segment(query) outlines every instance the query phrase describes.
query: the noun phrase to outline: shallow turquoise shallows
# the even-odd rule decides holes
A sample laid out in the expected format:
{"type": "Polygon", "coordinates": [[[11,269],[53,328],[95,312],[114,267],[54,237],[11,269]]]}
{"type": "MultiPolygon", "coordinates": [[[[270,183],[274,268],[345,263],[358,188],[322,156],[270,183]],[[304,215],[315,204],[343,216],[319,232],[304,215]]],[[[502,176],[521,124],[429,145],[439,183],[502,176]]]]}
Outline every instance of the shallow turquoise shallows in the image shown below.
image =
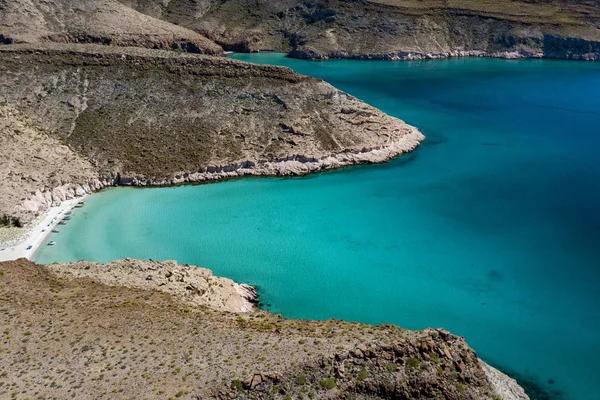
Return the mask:
{"type": "MultiPolygon", "coordinates": [[[[587,400],[600,399],[597,383],[600,351],[600,64],[555,61],[470,59],[417,62],[299,61],[275,54],[235,55],[247,61],[287,65],[302,73],[320,77],[371,104],[420,128],[428,138],[416,152],[383,165],[354,167],[297,179],[253,178],[206,185],[158,189],[112,189],[90,197],[88,203],[59,234],[52,235],[57,245],[43,248],[36,261],[45,262],[85,259],[103,261],[127,257],[170,259],[211,268],[214,273],[259,286],[262,301],[271,311],[295,318],[333,318],[374,323],[395,323],[408,328],[443,327],[467,338],[480,357],[520,377],[522,383],[533,382],[557,399],[587,400]]],[[[539,399],[547,395],[531,392],[539,399]]]]}

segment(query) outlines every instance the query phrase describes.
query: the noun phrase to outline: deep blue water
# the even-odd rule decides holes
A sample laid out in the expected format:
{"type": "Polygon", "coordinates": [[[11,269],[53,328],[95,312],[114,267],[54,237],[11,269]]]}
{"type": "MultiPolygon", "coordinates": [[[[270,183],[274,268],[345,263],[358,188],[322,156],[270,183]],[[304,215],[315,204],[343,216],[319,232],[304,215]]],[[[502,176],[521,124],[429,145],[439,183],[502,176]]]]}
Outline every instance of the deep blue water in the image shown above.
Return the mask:
{"type": "Polygon", "coordinates": [[[84,259],[102,261],[126,257],[172,259],[211,268],[215,274],[258,285],[263,302],[274,312],[297,318],[334,318],[374,323],[395,323],[407,328],[442,327],[464,336],[483,359],[535,382],[557,399],[600,399],[597,383],[600,346],[600,64],[533,60],[462,59],[419,62],[300,61],[273,54],[235,55],[247,61],[287,65],[302,73],[320,77],[367,102],[420,128],[428,138],[416,152],[384,165],[355,167],[296,179],[246,179],[207,185],[157,189],[112,189],[90,197],[87,205],[53,238],[59,244],[42,249],[37,261],[45,262],[84,259]]]}

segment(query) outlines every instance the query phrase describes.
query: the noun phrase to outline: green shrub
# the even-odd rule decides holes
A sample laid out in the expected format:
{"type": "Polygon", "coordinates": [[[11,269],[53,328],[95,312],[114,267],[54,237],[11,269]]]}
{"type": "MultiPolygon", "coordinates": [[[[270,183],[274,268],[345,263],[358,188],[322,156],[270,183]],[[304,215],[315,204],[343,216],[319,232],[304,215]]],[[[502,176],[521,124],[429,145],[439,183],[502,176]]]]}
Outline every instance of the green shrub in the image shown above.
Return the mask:
{"type": "Polygon", "coordinates": [[[366,369],[362,369],[359,374],[358,376],[358,380],[359,382],[364,380],[368,377],[368,373],[366,369]]]}
{"type": "Polygon", "coordinates": [[[305,375],[300,375],[296,380],[297,384],[302,385],[306,384],[306,382],[307,380],[305,375]]]}
{"type": "Polygon", "coordinates": [[[324,379],[319,382],[319,386],[322,388],[329,390],[334,388],[336,387],[336,383],[335,379],[330,377],[331,378],[324,379]]]}
{"type": "Polygon", "coordinates": [[[406,364],[409,369],[413,369],[418,367],[421,361],[417,358],[413,357],[407,359],[406,364]]]}
{"type": "Polygon", "coordinates": [[[242,391],[244,390],[244,386],[242,382],[241,381],[236,379],[237,380],[233,380],[231,386],[232,388],[237,390],[242,391]]]}
{"type": "Polygon", "coordinates": [[[461,383],[457,383],[456,386],[456,387],[459,392],[463,392],[467,390],[468,389],[468,385],[465,385],[461,383]]]}

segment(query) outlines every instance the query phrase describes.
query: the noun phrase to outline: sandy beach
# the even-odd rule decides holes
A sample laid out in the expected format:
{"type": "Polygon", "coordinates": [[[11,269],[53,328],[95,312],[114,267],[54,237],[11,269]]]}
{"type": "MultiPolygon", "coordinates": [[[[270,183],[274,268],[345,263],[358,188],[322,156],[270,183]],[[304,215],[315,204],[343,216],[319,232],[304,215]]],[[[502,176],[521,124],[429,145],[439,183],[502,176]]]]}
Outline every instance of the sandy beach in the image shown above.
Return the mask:
{"type": "Polygon", "coordinates": [[[2,228],[12,230],[16,233],[10,238],[11,234],[4,242],[0,241],[0,261],[15,260],[21,258],[32,259],[39,247],[44,244],[48,236],[51,232],[58,224],[62,217],[76,206],[78,202],[82,201],[86,196],[83,196],[72,199],[63,201],[60,206],[56,206],[49,209],[31,224],[26,228],[18,230],[20,228],[2,228]],[[31,249],[26,249],[31,245],[31,249]]]}

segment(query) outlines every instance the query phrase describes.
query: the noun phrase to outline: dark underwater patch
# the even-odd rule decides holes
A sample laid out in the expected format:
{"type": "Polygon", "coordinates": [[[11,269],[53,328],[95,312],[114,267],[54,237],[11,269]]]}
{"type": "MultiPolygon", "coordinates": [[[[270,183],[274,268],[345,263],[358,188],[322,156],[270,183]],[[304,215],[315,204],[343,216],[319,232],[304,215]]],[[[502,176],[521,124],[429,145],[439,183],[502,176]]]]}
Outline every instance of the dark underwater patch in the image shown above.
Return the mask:
{"type": "Polygon", "coordinates": [[[495,270],[491,270],[487,273],[487,277],[490,281],[494,282],[498,282],[502,280],[503,279],[503,275],[500,271],[493,269],[495,270]]]}
{"type": "MultiPolygon", "coordinates": [[[[530,400],[567,400],[563,392],[558,390],[550,389],[545,388],[537,379],[529,375],[520,374],[506,367],[498,366],[493,366],[507,375],[516,380],[530,398],[530,400]]],[[[555,383],[555,379],[549,378],[547,382],[551,385],[555,383]]]]}

